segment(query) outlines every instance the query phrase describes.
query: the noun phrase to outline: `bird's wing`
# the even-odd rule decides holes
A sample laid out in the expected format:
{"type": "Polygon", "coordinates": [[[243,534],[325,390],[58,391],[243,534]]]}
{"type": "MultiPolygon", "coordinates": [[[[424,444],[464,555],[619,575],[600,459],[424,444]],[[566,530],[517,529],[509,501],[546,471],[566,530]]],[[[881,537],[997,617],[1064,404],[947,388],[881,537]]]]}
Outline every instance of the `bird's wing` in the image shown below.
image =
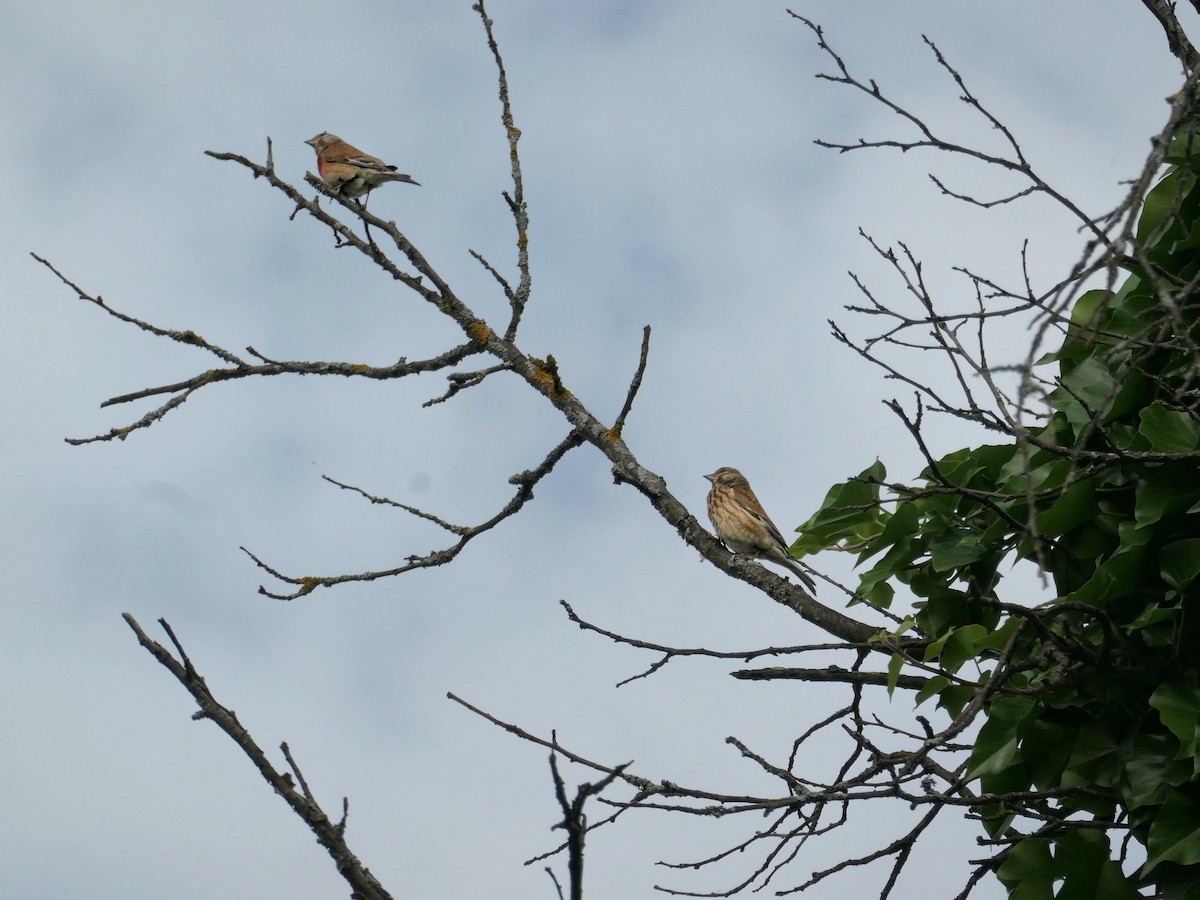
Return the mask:
{"type": "Polygon", "coordinates": [[[397,167],[392,165],[388,165],[381,160],[368,154],[359,154],[344,157],[336,161],[342,162],[362,168],[382,172],[393,172],[397,171],[397,167]]]}
{"type": "Polygon", "coordinates": [[[751,488],[746,484],[734,489],[741,506],[762,524],[774,541],[786,550],[788,546],[778,528],[769,517],[751,488]]]}
{"type": "Polygon", "coordinates": [[[782,547],[786,553],[789,545],[785,540],[778,528],[764,513],[755,513],[756,518],[760,520],[774,541],[782,547]]]}

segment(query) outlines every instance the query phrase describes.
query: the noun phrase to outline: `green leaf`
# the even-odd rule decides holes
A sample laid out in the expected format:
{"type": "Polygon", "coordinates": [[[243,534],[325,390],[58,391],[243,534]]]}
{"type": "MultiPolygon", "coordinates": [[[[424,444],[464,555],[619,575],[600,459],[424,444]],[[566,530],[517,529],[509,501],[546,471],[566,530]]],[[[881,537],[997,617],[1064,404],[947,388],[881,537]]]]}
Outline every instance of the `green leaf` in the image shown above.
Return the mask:
{"type": "Polygon", "coordinates": [[[1200,819],[1200,805],[1176,790],[1170,790],[1161,808],[1155,816],[1150,827],[1147,845],[1148,858],[1142,871],[1146,875],[1162,862],[1174,862],[1183,865],[1194,865],[1200,862],[1200,828],[1196,827],[1200,819]]]}
{"type": "Polygon", "coordinates": [[[945,530],[934,537],[929,544],[933,569],[939,573],[959,568],[982,558],[986,553],[988,548],[984,547],[978,533],[965,529],[945,530]]]}
{"type": "Polygon", "coordinates": [[[945,688],[951,684],[950,680],[946,676],[937,675],[928,679],[925,685],[918,691],[915,701],[915,705],[920,705],[932,696],[939,695],[945,688]]]}
{"type": "Polygon", "coordinates": [[[1070,313],[1071,326],[1068,332],[1074,337],[1089,341],[1095,337],[1098,328],[1103,320],[1103,313],[1110,295],[1107,290],[1095,289],[1085,293],[1077,299],[1070,313]]]}
{"type": "Polygon", "coordinates": [[[1122,521],[1118,528],[1121,546],[1118,550],[1102,562],[1093,575],[1083,586],[1072,592],[1064,600],[1096,604],[1128,594],[1145,581],[1145,543],[1150,532],[1139,533],[1131,522],[1122,521]]]}
{"type": "Polygon", "coordinates": [[[966,704],[972,700],[975,694],[975,689],[969,685],[950,684],[939,692],[937,707],[945,711],[952,717],[957,717],[962,711],[966,704]]]}
{"type": "Polygon", "coordinates": [[[1148,468],[1136,486],[1135,526],[1140,529],[1156,523],[1165,516],[1176,512],[1192,504],[1197,492],[1190,488],[1189,481],[1192,475],[1191,467],[1172,463],[1148,468]]]}
{"type": "Polygon", "coordinates": [[[1194,759],[1196,754],[1198,731],[1200,731],[1200,688],[1176,683],[1165,683],[1155,690],[1150,699],[1150,705],[1158,711],[1163,725],[1178,738],[1180,744],[1179,759],[1194,759]]]}
{"type": "Polygon", "coordinates": [[[1061,484],[1072,470],[1070,462],[1062,457],[1039,453],[1026,462],[1023,455],[1014,453],[1000,471],[996,480],[1002,493],[1023,494],[1029,490],[1044,490],[1061,484]]]}
{"type": "Polygon", "coordinates": [[[895,592],[894,588],[885,581],[879,581],[868,585],[861,586],[855,597],[850,601],[850,605],[854,605],[860,602],[860,598],[881,608],[890,608],[895,592]]]}
{"type": "Polygon", "coordinates": [[[1015,455],[1019,455],[1017,448],[1011,444],[1002,445],[985,445],[963,448],[945,456],[937,463],[942,478],[935,478],[927,471],[924,477],[932,484],[942,484],[944,480],[960,486],[970,486],[982,483],[992,486],[997,479],[998,473],[1009,463],[1015,455]]]}
{"type": "Polygon", "coordinates": [[[974,624],[957,628],[942,641],[939,656],[941,666],[946,672],[955,673],[965,661],[977,658],[979,644],[988,639],[989,631],[981,625],[974,624]]]}
{"type": "Polygon", "coordinates": [[[859,592],[865,596],[873,596],[880,586],[892,577],[898,577],[913,566],[916,557],[924,555],[924,549],[919,543],[914,547],[913,540],[904,540],[893,547],[870,569],[860,577],[859,592]]]}
{"type": "Polygon", "coordinates": [[[1096,831],[1074,831],[1064,835],[1055,842],[1054,853],[1056,866],[1063,879],[1063,885],[1055,896],[1057,900],[1124,900],[1141,896],[1116,863],[1110,859],[1111,849],[1107,835],[1096,831]]]}
{"type": "Polygon", "coordinates": [[[889,698],[893,696],[894,691],[903,667],[905,660],[903,655],[899,653],[893,653],[888,666],[888,678],[887,689],[889,698]]]}
{"type": "Polygon", "coordinates": [[[1165,160],[1173,165],[1190,165],[1191,155],[1194,151],[1195,137],[1189,128],[1181,128],[1172,138],[1168,146],[1168,151],[1165,160]]]}
{"type": "Polygon", "coordinates": [[[1089,425],[1095,415],[1104,416],[1116,394],[1115,378],[1107,365],[1094,358],[1088,358],[1060,378],[1064,386],[1051,392],[1049,399],[1052,406],[1065,414],[1077,436],[1089,425]]]}
{"type": "Polygon", "coordinates": [[[902,502],[894,512],[888,516],[880,532],[859,555],[860,562],[870,558],[882,550],[890,546],[911,543],[912,536],[918,531],[919,515],[916,503],[902,502]]]}
{"type": "Polygon", "coordinates": [[[986,634],[975,642],[976,654],[987,649],[998,650],[1004,647],[1010,640],[1014,631],[1021,625],[1022,620],[1014,616],[1007,619],[1000,627],[987,630],[986,634]]]}
{"type": "Polygon", "coordinates": [[[1159,301],[1152,285],[1137,274],[1131,274],[1120,288],[1110,305],[1110,315],[1105,325],[1105,331],[1127,337],[1143,333],[1147,311],[1158,306],[1159,301]]]}
{"type": "Polygon", "coordinates": [[[1044,839],[1029,839],[1020,841],[1013,846],[1006,860],[997,870],[997,875],[1008,890],[1010,900],[1017,897],[1021,900],[1053,900],[1053,885],[1058,873],[1050,851],[1050,842],[1044,839]]]}
{"type": "Polygon", "coordinates": [[[1100,512],[1096,500],[1094,480],[1089,478],[1076,482],[1058,496],[1051,506],[1037,516],[1036,521],[1037,529],[1043,536],[1058,537],[1093,519],[1100,512]]]}
{"type": "Polygon", "coordinates": [[[1139,222],[1137,240],[1145,246],[1154,247],[1169,234],[1171,229],[1154,237],[1154,232],[1165,223],[1166,217],[1178,208],[1183,198],[1186,198],[1196,180],[1185,166],[1171,169],[1148,194],[1144,203],[1142,215],[1139,222]]]}
{"type": "Polygon", "coordinates": [[[1035,710],[1035,700],[1027,697],[1006,697],[992,703],[988,710],[988,718],[980,731],[972,751],[966,777],[969,779],[1002,772],[1019,763],[1019,743],[1023,725],[1035,710]]]}
{"type": "Polygon", "coordinates": [[[1162,576],[1166,582],[1177,590],[1182,591],[1190,586],[1200,572],[1200,539],[1190,538],[1170,543],[1162,548],[1159,555],[1162,576]]]}
{"type": "MultiPolygon", "coordinates": [[[[1094,887],[1094,893],[1090,895],[1080,893],[1081,898],[1092,896],[1097,900],[1142,900],[1144,895],[1138,889],[1134,881],[1125,875],[1118,863],[1110,859],[1104,862],[1099,870],[1099,875],[1094,887]]],[[[1059,899],[1066,898],[1060,892],[1059,899]]]]}
{"type": "Polygon", "coordinates": [[[1193,766],[1191,761],[1184,762],[1177,760],[1179,743],[1173,736],[1158,731],[1138,734],[1121,773],[1126,783],[1123,792],[1126,805],[1133,809],[1161,804],[1173,788],[1190,780],[1193,776],[1193,766]]]}
{"type": "Polygon", "coordinates": [[[1075,739],[1070,758],[1061,777],[1063,786],[1069,787],[1082,786],[1105,789],[1114,787],[1122,776],[1121,744],[1111,735],[1103,724],[1091,720],[1080,727],[1075,739]]]}
{"type": "Polygon", "coordinates": [[[1178,617],[1180,611],[1174,607],[1164,607],[1155,602],[1147,603],[1141,613],[1127,626],[1130,632],[1144,629],[1163,621],[1172,620],[1178,617]]]}
{"type": "Polygon", "coordinates": [[[1078,730],[1067,726],[1037,720],[1030,723],[1026,729],[1021,748],[1030,781],[1038,789],[1058,787],[1063,772],[1072,754],[1078,730]]]}
{"type": "Polygon", "coordinates": [[[1188,453],[1196,450],[1200,443],[1200,424],[1190,413],[1157,405],[1153,405],[1141,410],[1139,416],[1140,422],[1139,431],[1149,441],[1151,450],[1163,453],[1188,453]]]}
{"type": "Polygon", "coordinates": [[[886,468],[877,460],[855,479],[836,485],[828,492],[820,509],[796,530],[802,534],[793,545],[793,550],[800,554],[813,553],[844,541],[858,543],[877,534],[888,514],[878,507],[881,481],[886,477],[886,468]]]}

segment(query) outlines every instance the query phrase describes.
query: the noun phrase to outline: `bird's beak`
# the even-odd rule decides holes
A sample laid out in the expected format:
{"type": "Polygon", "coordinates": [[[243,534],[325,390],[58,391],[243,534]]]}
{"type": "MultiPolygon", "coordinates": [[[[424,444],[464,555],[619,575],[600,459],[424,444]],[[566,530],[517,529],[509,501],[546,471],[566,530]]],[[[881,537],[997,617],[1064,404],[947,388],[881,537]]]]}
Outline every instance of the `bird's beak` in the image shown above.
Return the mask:
{"type": "Polygon", "coordinates": [[[305,141],[303,143],[315,148],[316,137],[305,141]]]}
{"type": "Polygon", "coordinates": [[[709,480],[711,483],[715,483],[716,472],[702,476],[707,480],[709,480]]]}

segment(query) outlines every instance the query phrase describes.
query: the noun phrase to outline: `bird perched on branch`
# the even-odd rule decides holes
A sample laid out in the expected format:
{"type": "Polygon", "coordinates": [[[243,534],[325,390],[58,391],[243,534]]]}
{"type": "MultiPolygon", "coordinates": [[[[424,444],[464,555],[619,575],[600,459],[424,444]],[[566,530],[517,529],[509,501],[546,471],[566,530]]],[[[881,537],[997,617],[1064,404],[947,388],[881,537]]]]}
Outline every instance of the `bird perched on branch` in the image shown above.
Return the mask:
{"type": "Polygon", "coordinates": [[[349,144],[336,135],[324,132],[304,142],[315,149],[319,176],[335,191],[350,198],[358,198],[367,194],[376,187],[387,182],[398,181],[418,185],[409,175],[398,172],[396,166],[389,165],[349,144]]]}
{"type": "Polygon", "coordinates": [[[706,500],[708,515],[720,539],[731,550],[739,555],[779,563],[795,573],[809,591],[815,592],[815,583],[788,551],[788,546],[779,530],[766,513],[744,476],[736,468],[722,467],[705,477],[713,484],[706,500]]]}

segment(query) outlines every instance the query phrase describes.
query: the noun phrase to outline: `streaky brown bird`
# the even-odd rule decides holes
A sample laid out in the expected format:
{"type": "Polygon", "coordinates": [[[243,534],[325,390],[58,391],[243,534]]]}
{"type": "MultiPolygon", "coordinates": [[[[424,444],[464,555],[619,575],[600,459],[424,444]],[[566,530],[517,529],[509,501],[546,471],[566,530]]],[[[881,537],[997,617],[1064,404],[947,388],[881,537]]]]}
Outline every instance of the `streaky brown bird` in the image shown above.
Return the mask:
{"type": "Polygon", "coordinates": [[[797,576],[808,590],[815,593],[816,585],[812,579],[789,553],[787,544],[778,528],[767,514],[744,476],[736,468],[722,467],[704,477],[713,484],[707,498],[708,516],[722,542],[731,550],[740,555],[772,562],[785,566],[797,576]]]}

